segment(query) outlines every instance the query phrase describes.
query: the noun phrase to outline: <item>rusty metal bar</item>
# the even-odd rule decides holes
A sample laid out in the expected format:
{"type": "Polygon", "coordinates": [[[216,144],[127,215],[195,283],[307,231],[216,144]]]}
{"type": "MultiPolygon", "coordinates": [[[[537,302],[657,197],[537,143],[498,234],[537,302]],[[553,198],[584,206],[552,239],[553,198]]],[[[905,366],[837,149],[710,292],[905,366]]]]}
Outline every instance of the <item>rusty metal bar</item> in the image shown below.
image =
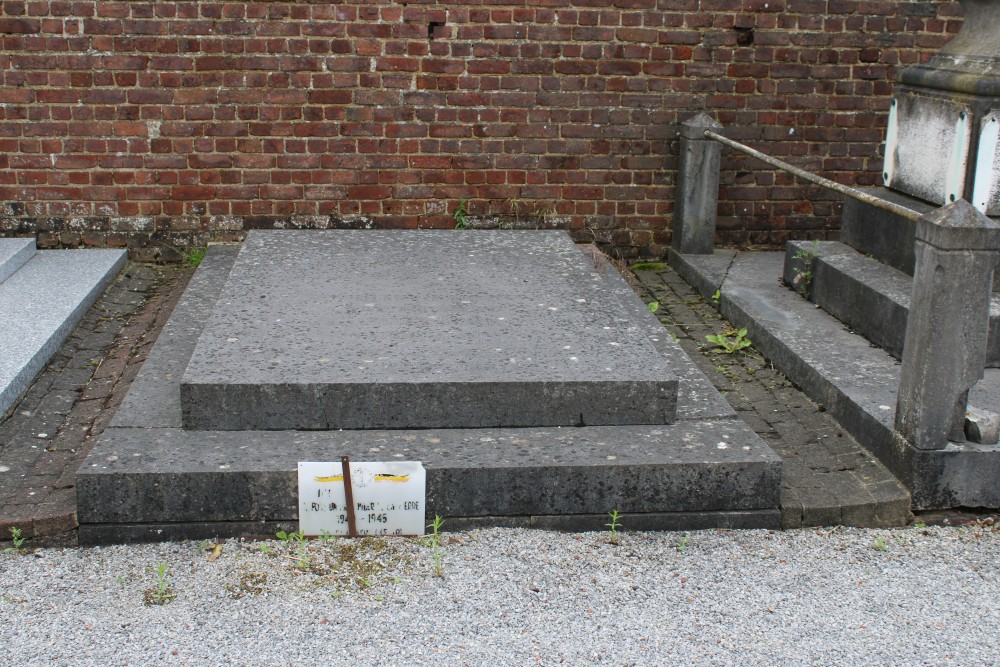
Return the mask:
{"type": "Polygon", "coordinates": [[[350,464],[350,460],[348,456],[341,456],[342,466],[342,470],[344,482],[345,496],[347,507],[348,528],[350,537],[357,537],[355,508],[353,498],[353,488],[351,479],[350,464]]]}
{"type": "Polygon", "coordinates": [[[875,196],[852,187],[844,185],[823,177],[816,175],[749,147],[710,130],[705,130],[704,136],[810,182],[853,198],[881,209],[889,211],[911,221],[915,221],[921,218],[922,214],[909,208],[875,196]]]}

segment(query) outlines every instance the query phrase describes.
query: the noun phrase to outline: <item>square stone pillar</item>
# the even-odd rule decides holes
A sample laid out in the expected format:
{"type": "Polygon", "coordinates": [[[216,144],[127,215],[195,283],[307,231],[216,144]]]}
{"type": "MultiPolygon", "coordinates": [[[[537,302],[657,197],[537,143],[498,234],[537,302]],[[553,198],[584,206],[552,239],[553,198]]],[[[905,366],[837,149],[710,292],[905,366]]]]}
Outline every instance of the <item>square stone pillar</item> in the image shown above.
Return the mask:
{"type": "Polygon", "coordinates": [[[714,247],[721,153],[721,144],[705,137],[705,130],[719,131],[723,127],[706,113],[701,113],[680,125],[680,155],[671,245],[674,251],[683,254],[712,254],[714,247]]]}
{"type": "Polygon", "coordinates": [[[916,223],[915,266],[912,295],[907,323],[895,420],[895,428],[917,449],[944,449],[950,441],[965,442],[964,425],[969,390],[983,375],[987,345],[992,276],[1000,254],[1000,226],[963,199],[926,215],[916,223]]]}

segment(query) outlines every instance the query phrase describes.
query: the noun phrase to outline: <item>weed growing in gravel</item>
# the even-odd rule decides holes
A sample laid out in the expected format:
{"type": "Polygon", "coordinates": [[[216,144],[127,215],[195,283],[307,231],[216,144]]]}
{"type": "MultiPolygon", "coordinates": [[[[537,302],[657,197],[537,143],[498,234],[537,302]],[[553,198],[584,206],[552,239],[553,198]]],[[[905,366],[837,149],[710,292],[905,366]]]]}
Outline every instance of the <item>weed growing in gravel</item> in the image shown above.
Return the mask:
{"type": "Polygon", "coordinates": [[[441,546],[441,539],[440,530],[445,520],[436,514],[433,523],[426,526],[432,530],[429,539],[430,546],[432,550],[432,556],[434,563],[435,576],[443,578],[443,550],[441,546]]]}
{"type": "Polygon", "coordinates": [[[884,552],[888,551],[889,549],[888,543],[884,537],[878,537],[873,545],[874,549],[884,552]]]}
{"type": "Polygon", "coordinates": [[[310,565],[310,556],[308,546],[308,542],[305,537],[304,532],[300,531],[289,533],[285,531],[280,531],[275,535],[281,541],[295,546],[295,557],[289,557],[296,562],[296,567],[303,569],[308,569],[310,565]]]}
{"type": "Polygon", "coordinates": [[[753,344],[747,336],[747,327],[742,327],[738,331],[728,330],[720,334],[705,335],[705,339],[717,347],[717,351],[727,354],[741,353],[753,344]]]}
{"type": "Polygon", "coordinates": [[[19,553],[25,550],[24,548],[24,544],[27,538],[23,537],[23,532],[20,528],[11,526],[9,530],[13,547],[5,549],[5,553],[19,553]]]}
{"type": "Polygon", "coordinates": [[[714,305],[718,306],[721,298],[721,290],[717,289],[712,296],[711,300],[714,305]]]}
{"type": "Polygon", "coordinates": [[[690,538],[687,536],[681,536],[678,540],[675,546],[678,553],[684,553],[688,545],[690,538]]]}
{"type": "MultiPolygon", "coordinates": [[[[390,541],[382,538],[366,537],[359,539],[339,539],[329,534],[311,541],[300,532],[287,533],[283,531],[276,536],[282,542],[272,555],[292,562],[288,569],[306,586],[312,588],[332,587],[331,596],[340,597],[344,592],[365,590],[387,584],[392,576],[399,577],[392,571],[408,562],[407,543],[403,541],[390,541]]],[[[230,594],[235,597],[239,594],[256,594],[252,587],[263,587],[263,583],[251,578],[243,577],[239,584],[230,587],[230,594]]]]}
{"type": "Polygon", "coordinates": [[[620,543],[620,529],[622,525],[619,521],[621,515],[617,509],[613,509],[609,514],[611,521],[605,525],[608,529],[608,544],[617,545],[620,543]]]}
{"type": "Polygon", "coordinates": [[[658,310],[661,304],[657,301],[653,301],[648,304],[648,308],[650,312],[655,314],[658,310]]]}
{"type": "Polygon", "coordinates": [[[176,599],[176,595],[171,586],[171,582],[168,575],[169,565],[165,563],[162,563],[157,566],[154,576],[154,586],[144,591],[144,602],[146,606],[157,605],[166,605],[176,599]]]}
{"type": "Polygon", "coordinates": [[[239,572],[238,580],[235,584],[231,583],[226,585],[226,589],[233,599],[239,599],[247,595],[258,595],[264,591],[268,580],[268,573],[246,569],[241,569],[239,572]]]}

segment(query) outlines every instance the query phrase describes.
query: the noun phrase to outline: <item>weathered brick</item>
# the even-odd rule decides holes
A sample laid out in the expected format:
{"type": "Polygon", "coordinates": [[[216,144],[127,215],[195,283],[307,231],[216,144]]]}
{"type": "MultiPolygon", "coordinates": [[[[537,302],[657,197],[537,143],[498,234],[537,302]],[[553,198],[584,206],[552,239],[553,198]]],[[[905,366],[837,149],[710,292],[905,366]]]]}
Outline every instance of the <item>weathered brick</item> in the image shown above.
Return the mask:
{"type": "MultiPolygon", "coordinates": [[[[531,210],[559,210],[561,222],[587,241],[597,226],[608,231],[600,240],[622,245],[623,256],[660,253],[668,241],[677,155],[676,124],[702,110],[713,114],[739,139],[850,184],[877,183],[879,146],[893,79],[899,67],[918,62],[956,33],[961,20],[958,3],[857,0],[677,0],[665,11],[657,0],[502,0],[397,4],[380,1],[203,3],[164,0],[154,3],[4,2],[0,34],[7,66],[0,74],[0,206],[15,216],[0,223],[2,233],[39,233],[39,243],[128,243],[137,257],[149,245],[148,230],[112,229],[106,221],[156,215],[162,233],[202,231],[218,238],[281,216],[300,215],[302,225],[318,225],[310,215],[368,216],[362,225],[450,226],[448,212],[463,198],[497,211],[509,200],[524,201],[531,210]],[[90,215],[91,230],[60,229],[51,220],[90,215]]],[[[720,236],[727,241],[780,240],[798,229],[812,236],[835,228],[837,210],[804,186],[739,158],[726,157],[720,203],[720,236]]]]}

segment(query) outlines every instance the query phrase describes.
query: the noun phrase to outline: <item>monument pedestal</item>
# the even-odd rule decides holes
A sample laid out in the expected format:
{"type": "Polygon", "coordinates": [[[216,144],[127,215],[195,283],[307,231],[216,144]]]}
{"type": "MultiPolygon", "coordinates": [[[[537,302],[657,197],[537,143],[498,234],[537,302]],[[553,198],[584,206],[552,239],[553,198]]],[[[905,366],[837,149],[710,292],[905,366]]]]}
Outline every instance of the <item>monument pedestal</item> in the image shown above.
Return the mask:
{"type": "Polygon", "coordinates": [[[924,64],[905,69],[898,76],[888,123],[883,177],[888,187],[940,206],[965,198],[987,216],[1000,216],[1000,0],[960,0],[966,15],[961,31],[944,47],[924,64]]]}

